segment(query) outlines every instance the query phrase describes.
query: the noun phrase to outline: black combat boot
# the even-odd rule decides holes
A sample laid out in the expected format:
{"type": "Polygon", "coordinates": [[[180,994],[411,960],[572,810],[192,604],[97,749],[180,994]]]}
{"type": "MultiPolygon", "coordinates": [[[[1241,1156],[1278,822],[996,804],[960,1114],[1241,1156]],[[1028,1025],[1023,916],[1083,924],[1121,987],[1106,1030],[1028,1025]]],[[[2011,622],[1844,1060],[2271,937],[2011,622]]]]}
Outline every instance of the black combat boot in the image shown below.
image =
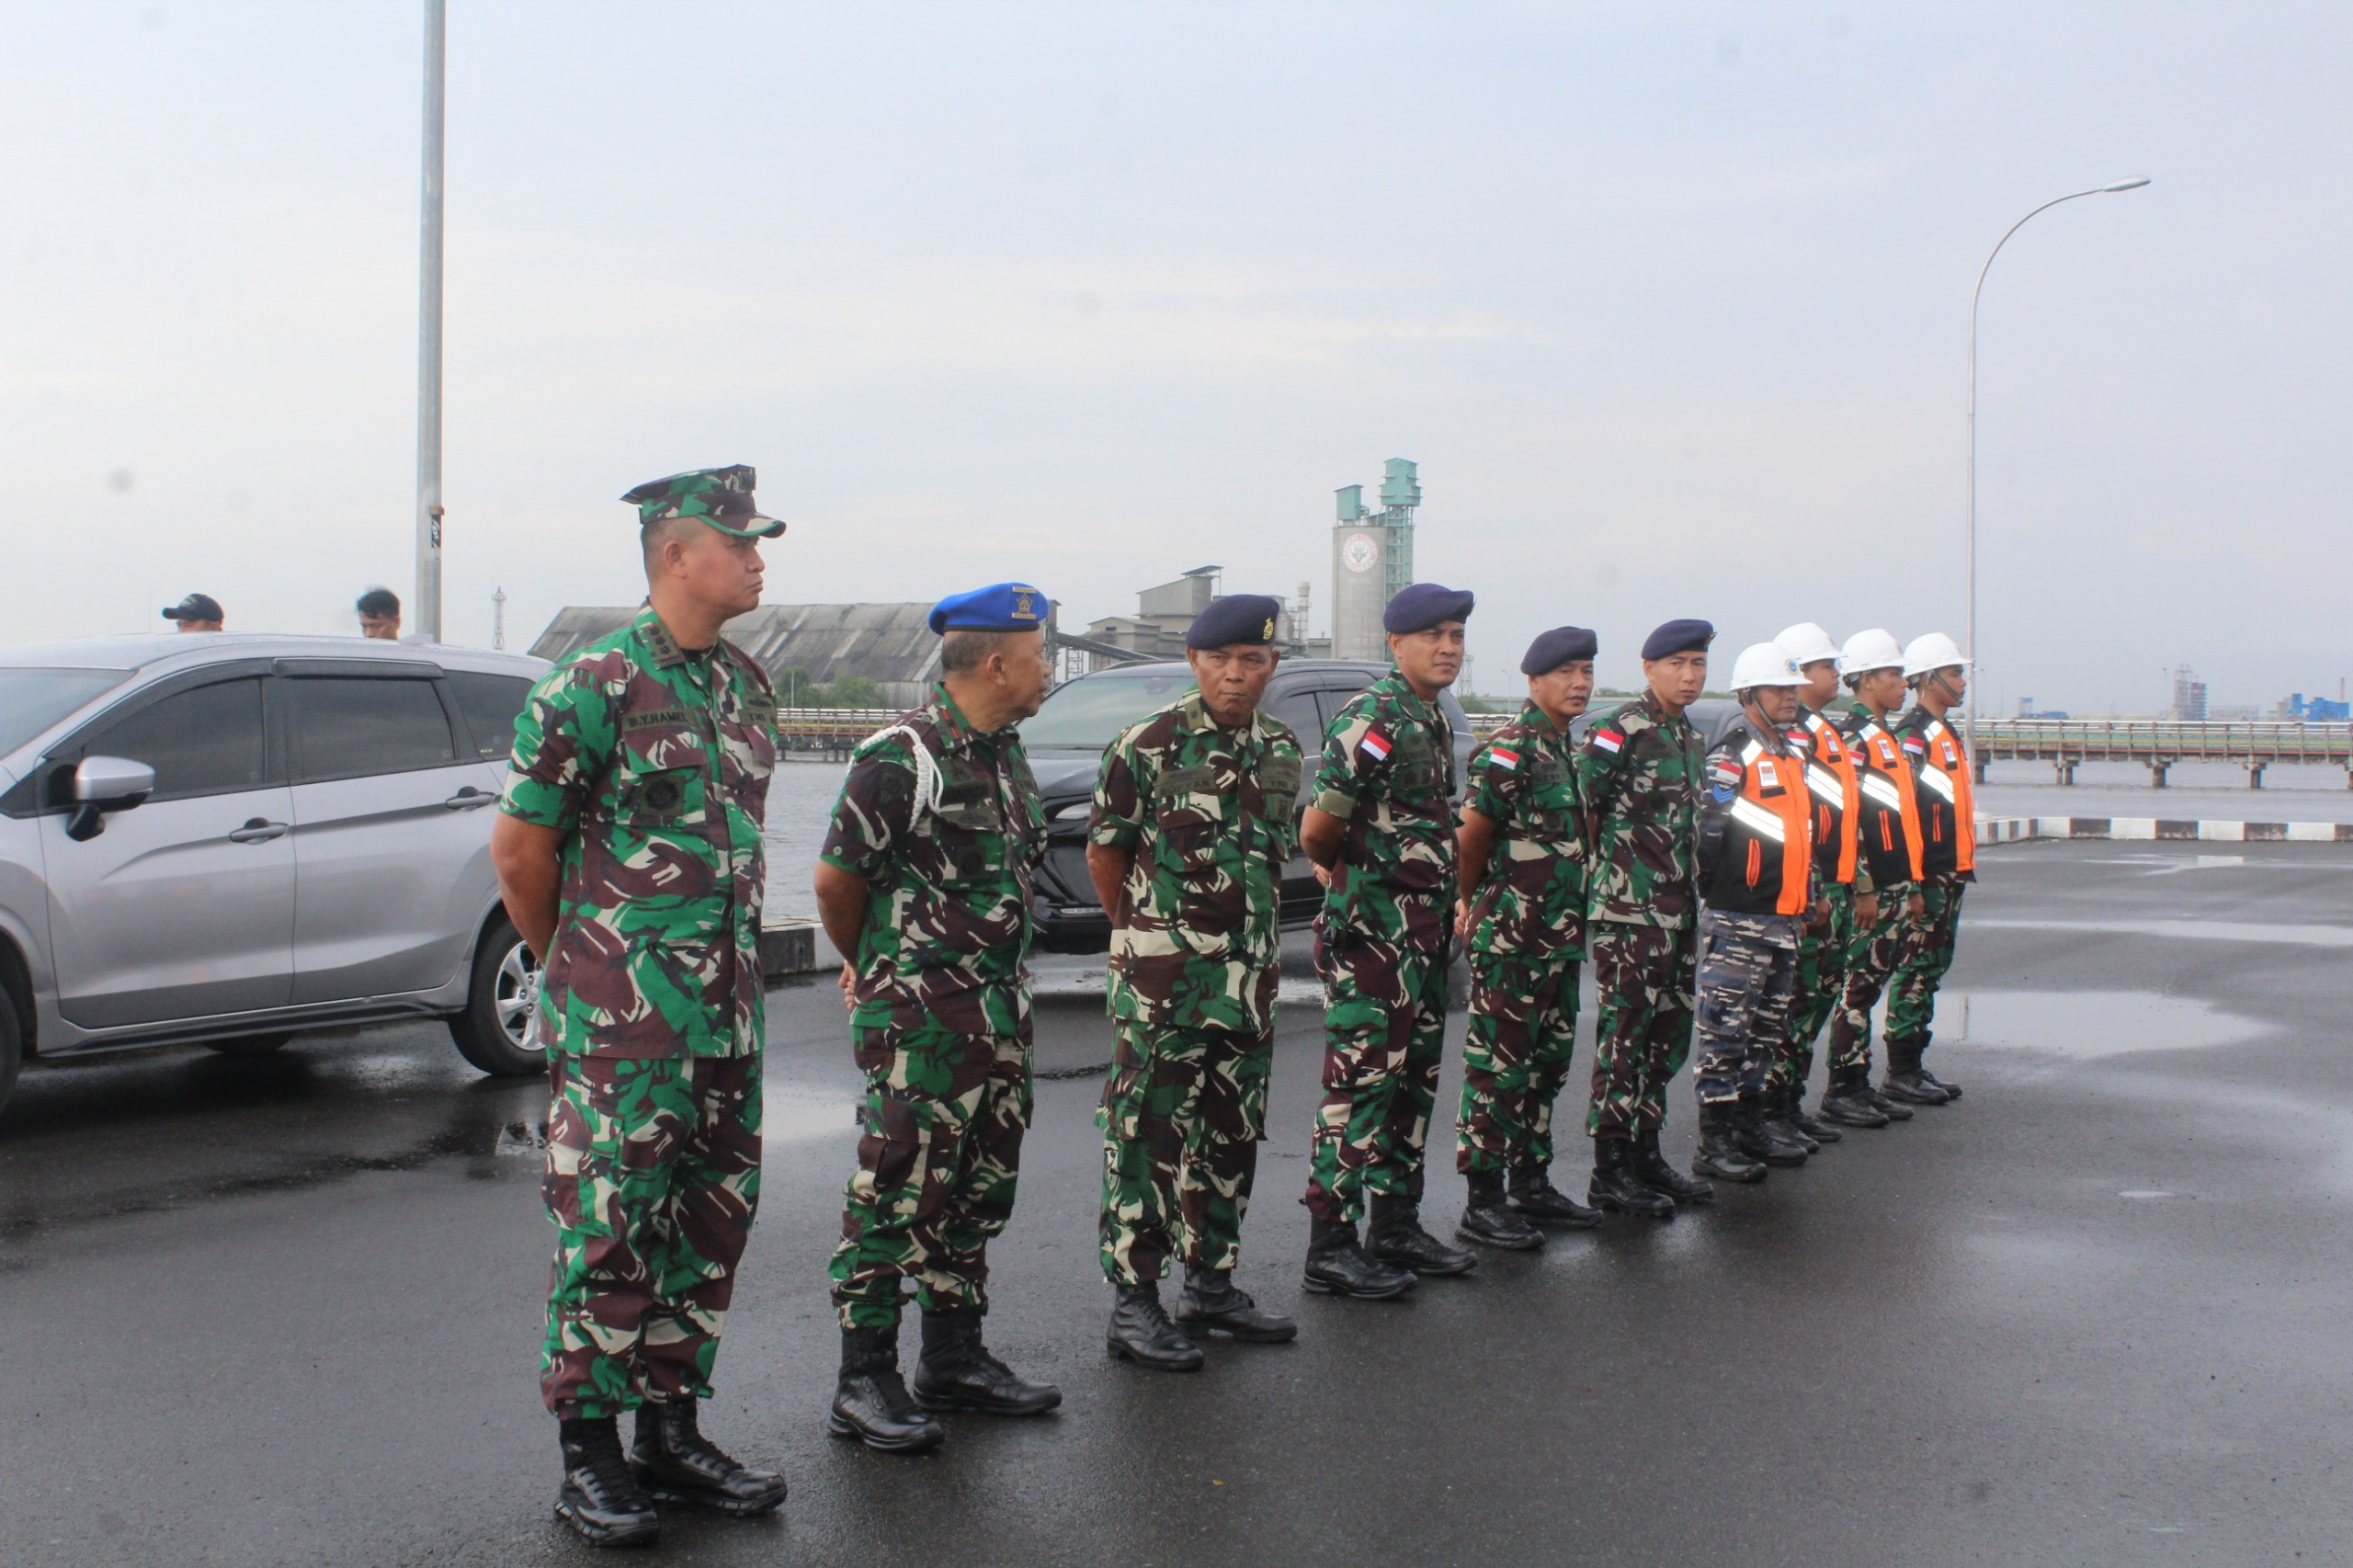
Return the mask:
{"type": "Polygon", "coordinates": [[[1285,1343],[1297,1338],[1297,1324],[1292,1318],[1261,1310],[1249,1294],[1233,1284],[1230,1270],[1211,1269],[1188,1264],[1175,1319],[1194,1328],[1221,1330],[1237,1340],[1257,1343],[1285,1343]]]}
{"type": "Polygon", "coordinates": [[[1629,1160],[1636,1179],[1681,1206],[1712,1201],[1715,1190],[1709,1182],[1688,1176],[1675,1169],[1665,1158],[1661,1150],[1659,1129],[1653,1128],[1638,1131],[1629,1160]]]}
{"type": "Polygon", "coordinates": [[[1886,1096],[1866,1082],[1858,1092],[1867,1100],[1892,1121],[1902,1121],[1913,1119],[1915,1112],[1907,1106],[1886,1096]]]}
{"type": "Polygon", "coordinates": [[[829,1422],[830,1430],[836,1436],[859,1439],[868,1446],[886,1452],[913,1453],[937,1447],[945,1437],[944,1428],[916,1405],[902,1380],[897,1358],[897,1325],[845,1329],[842,1362],[829,1422]]]}
{"type": "Polygon", "coordinates": [[[1378,1260],[1412,1269],[1416,1275],[1448,1277],[1465,1274],[1476,1267],[1477,1256],[1469,1250],[1447,1245],[1427,1232],[1419,1222],[1417,1201],[1399,1196],[1374,1193],[1370,1199],[1367,1232],[1370,1250],[1378,1260]]]}
{"type": "Polygon", "coordinates": [[[1059,1406],[1063,1398],[1057,1386],[1023,1380],[985,1348],[983,1339],[983,1307],[971,1306],[926,1311],[922,1320],[922,1346],[912,1387],[914,1400],[926,1409],[935,1411],[961,1409],[1004,1415],[1025,1416],[1046,1414],[1059,1406]]]}
{"type": "Polygon", "coordinates": [[[1579,1203],[1552,1186],[1547,1166],[1527,1166],[1512,1169],[1508,1178],[1508,1203],[1519,1214],[1535,1224],[1592,1229],[1602,1221],[1600,1210],[1579,1203]]]}
{"type": "Polygon", "coordinates": [[[1944,1088],[1924,1078],[1920,1067],[1924,1047],[1918,1043],[1901,1043],[1891,1040],[1886,1043],[1887,1066],[1880,1092],[1888,1099],[1913,1106],[1933,1106],[1945,1104],[1950,1096],[1944,1088]]]}
{"type": "Polygon", "coordinates": [[[1803,1103],[1803,1087],[1802,1084],[1790,1085],[1784,1090],[1783,1109],[1785,1121],[1818,1146],[1841,1142],[1844,1135],[1806,1111],[1803,1103]]]}
{"type": "Polygon", "coordinates": [[[1469,1196],[1457,1232],[1466,1240],[1505,1250],[1523,1251],[1540,1248],[1545,1240],[1542,1233],[1508,1205],[1501,1172],[1474,1170],[1465,1174],[1469,1196]]]}
{"type": "Polygon", "coordinates": [[[771,1511],[786,1500],[788,1487],[782,1476],[745,1466],[717,1447],[699,1431],[697,1402],[688,1399],[640,1407],[636,1415],[631,1462],[642,1484],[656,1502],[691,1504],[738,1517],[750,1517],[771,1511]]]}
{"type": "MultiPolygon", "coordinates": [[[[1915,1065],[1915,1072],[1922,1082],[1930,1086],[1944,1091],[1948,1103],[1959,1101],[1963,1096],[1960,1086],[1940,1078],[1926,1067],[1923,1062],[1915,1065]]],[[[1920,1055],[1925,1055],[1925,1046],[1920,1055]]]]}
{"type": "Polygon", "coordinates": [[[1588,1201],[1597,1209],[1667,1219],[1677,1211],[1675,1200],[1643,1182],[1631,1168],[1632,1143],[1623,1139],[1598,1138],[1595,1139],[1595,1165],[1588,1189],[1588,1201]]]}
{"type": "Polygon", "coordinates": [[[1735,1111],[1730,1105],[1702,1105],[1699,1114],[1699,1142],[1693,1163],[1694,1172],[1742,1184],[1764,1181],[1768,1174],[1767,1165],[1745,1153],[1738,1143],[1735,1111]]]}
{"type": "Polygon", "coordinates": [[[564,1471],[554,1509],[557,1517],[591,1543],[602,1547],[649,1547],[658,1542],[661,1522],[652,1499],[647,1496],[623,1454],[614,1418],[566,1419],[560,1422],[560,1439],[564,1471]]]}
{"type": "Polygon", "coordinates": [[[1770,1135],[1802,1149],[1808,1156],[1819,1151],[1820,1143],[1797,1126],[1790,1111],[1794,1106],[1794,1098],[1782,1091],[1767,1089],[1758,1105],[1760,1125],[1767,1129],[1770,1135]]]}
{"type": "Polygon", "coordinates": [[[1171,1324],[1162,1306],[1155,1280],[1115,1287],[1116,1302],[1107,1331],[1107,1346],[1112,1354],[1151,1369],[1176,1372],[1199,1371],[1205,1359],[1202,1349],[1171,1324]]]}
{"type": "Polygon", "coordinates": [[[1419,1278],[1412,1270],[1395,1267],[1371,1256],[1360,1244],[1354,1222],[1312,1221],[1310,1246],[1303,1274],[1303,1289],[1313,1293],[1338,1294],[1360,1299],[1385,1300],[1398,1298],[1415,1289],[1419,1278]]]}
{"type": "Polygon", "coordinates": [[[1730,1113],[1734,1142],[1744,1154],[1770,1165],[1790,1168],[1803,1166],[1808,1156],[1804,1146],[1781,1135],[1765,1118],[1760,1106],[1744,1097],[1730,1113]]]}
{"type": "Polygon", "coordinates": [[[1821,1115],[1824,1119],[1848,1128],[1884,1129],[1892,1119],[1874,1103],[1864,1070],[1848,1070],[1845,1074],[1834,1074],[1821,1101],[1821,1115]]]}

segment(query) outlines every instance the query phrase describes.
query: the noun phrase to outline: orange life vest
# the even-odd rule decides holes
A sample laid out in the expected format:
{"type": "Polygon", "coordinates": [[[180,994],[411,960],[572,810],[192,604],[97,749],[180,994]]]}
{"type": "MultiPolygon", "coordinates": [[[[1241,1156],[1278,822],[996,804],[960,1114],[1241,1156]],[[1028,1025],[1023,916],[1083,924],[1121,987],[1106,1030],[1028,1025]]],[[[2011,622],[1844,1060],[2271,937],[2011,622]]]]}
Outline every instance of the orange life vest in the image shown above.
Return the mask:
{"type": "Polygon", "coordinates": [[[1926,747],[1918,777],[1921,783],[1953,810],[1955,869],[1957,872],[1973,871],[1973,794],[1972,770],[1958,737],[1944,721],[1928,718],[1921,730],[1926,747]]]}
{"type": "Polygon", "coordinates": [[[1863,748],[1868,770],[1859,775],[1859,788],[1873,801],[1883,853],[1893,853],[1888,813],[1892,812],[1902,824],[1910,879],[1916,881],[1923,876],[1922,836],[1913,770],[1909,760],[1884,723],[1872,718],[1865,722],[1858,734],[1863,748]]]}
{"type": "Polygon", "coordinates": [[[1806,762],[1801,756],[1773,756],[1753,738],[1742,747],[1743,777],[1740,793],[1730,805],[1730,816],[1741,828],[1744,880],[1751,890],[1760,890],[1776,885],[1775,914],[1794,916],[1806,911],[1813,847],[1811,800],[1802,773],[1806,762]]]}
{"type": "Polygon", "coordinates": [[[1797,737],[1810,744],[1812,755],[1805,766],[1806,781],[1813,798],[1813,840],[1817,846],[1827,845],[1836,835],[1836,867],[1831,880],[1844,885],[1855,881],[1859,789],[1856,767],[1838,732],[1820,713],[1809,711],[1804,714],[1805,731],[1797,737]]]}

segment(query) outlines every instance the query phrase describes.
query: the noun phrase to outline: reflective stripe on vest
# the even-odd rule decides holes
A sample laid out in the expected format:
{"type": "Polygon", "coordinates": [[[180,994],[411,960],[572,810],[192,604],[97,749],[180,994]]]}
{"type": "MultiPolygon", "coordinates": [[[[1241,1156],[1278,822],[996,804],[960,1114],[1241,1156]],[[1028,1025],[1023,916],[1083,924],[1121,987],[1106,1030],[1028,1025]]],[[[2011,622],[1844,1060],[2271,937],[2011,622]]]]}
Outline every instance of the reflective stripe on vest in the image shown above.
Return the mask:
{"type": "MultiPolygon", "coordinates": [[[[1923,835],[1910,763],[1887,730],[1876,721],[1864,723],[1860,731],[1872,770],[1863,778],[1889,782],[1897,798],[1890,808],[1900,817],[1905,836],[1905,852],[1910,880],[1916,881],[1923,875],[1923,835]]],[[[1891,850],[1893,846],[1882,842],[1882,850],[1891,850]]],[[[1885,836],[1885,821],[1882,817],[1882,840],[1885,836]]],[[[1885,805],[1884,798],[1873,795],[1885,805]]]]}

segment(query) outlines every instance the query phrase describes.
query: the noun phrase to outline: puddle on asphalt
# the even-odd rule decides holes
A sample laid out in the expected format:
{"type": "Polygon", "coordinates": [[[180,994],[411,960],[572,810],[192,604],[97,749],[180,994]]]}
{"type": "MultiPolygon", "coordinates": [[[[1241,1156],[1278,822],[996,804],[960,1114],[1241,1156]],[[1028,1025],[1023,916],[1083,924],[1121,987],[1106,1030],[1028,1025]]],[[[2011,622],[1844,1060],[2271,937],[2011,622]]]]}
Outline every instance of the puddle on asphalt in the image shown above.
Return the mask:
{"type": "Polygon", "coordinates": [[[1938,1041],[1995,1049],[2031,1050],[2086,1060],[2141,1051],[2200,1049],[2240,1042],[2266,1033],[2268,1027],[2260,1021],[2219,1010],[2208,1002],[2144,992],[1993,992],[1948,993],[1938,997],[1933,1028],[1938,1041]]]}

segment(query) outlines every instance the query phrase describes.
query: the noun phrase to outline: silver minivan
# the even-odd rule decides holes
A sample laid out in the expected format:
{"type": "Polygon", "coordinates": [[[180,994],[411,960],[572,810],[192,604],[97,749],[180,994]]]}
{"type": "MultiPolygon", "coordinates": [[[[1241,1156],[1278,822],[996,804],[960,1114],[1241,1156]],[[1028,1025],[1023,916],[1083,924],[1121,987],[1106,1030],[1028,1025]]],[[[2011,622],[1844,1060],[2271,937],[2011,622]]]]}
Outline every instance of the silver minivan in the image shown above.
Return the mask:
{"type": "Polygon", "coordinates": [[[487,845],[517,711],[545,663],[519,655],[430,644],[229,633],[184,633],[0,649],[0,1102],[4,1105],[24,1062],[124,1047],[189,1041],[244,1055],[276,1050],[300,1028],[427,1016],[445,1017],[461,1054],[483,1072],[505,1075],[540,1071],[542,1056],[524,1044],[539,976],[500,906],[487,845]]]}

